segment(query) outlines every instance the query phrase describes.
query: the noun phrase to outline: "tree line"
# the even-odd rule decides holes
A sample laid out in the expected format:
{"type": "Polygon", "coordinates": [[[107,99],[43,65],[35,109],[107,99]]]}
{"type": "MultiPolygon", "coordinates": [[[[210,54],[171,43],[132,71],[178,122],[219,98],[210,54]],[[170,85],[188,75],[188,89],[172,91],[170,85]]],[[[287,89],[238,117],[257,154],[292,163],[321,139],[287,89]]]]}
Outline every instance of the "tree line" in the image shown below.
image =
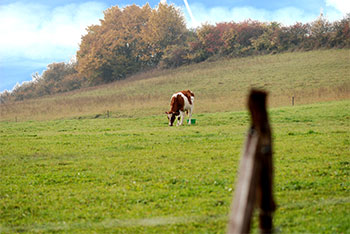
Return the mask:
{"type": "Polygon", "coordinates": [[[83,36],[74,62],[66,63],[51,63],[41,75],[37,73],[33,75],[33,80],[16,86],[11,92],[6,91],[0,94],[0,102],[15,101],[69,91],[85,87],[98,85],[124,79],[133,74],[155,68],[165,69],[178,67],[183,65],[202,62],[208,59],[218,59],[224,57],[240,57],[289,51],[304,51],[323,48],[350,48],[350,14],[346,15],[342,20],[331,22],[321,15],[314,21],[310,23],[299,23],[289,26],[284,26],[277,22],[263,22],[248,20],[239,23],[233,22],[219,23],[215,25],[205,24],[195,29],[187,29],[183,13],[176,6],[160,3],[154,10],[147,4],[141,7],[132,5],[121,8],[114,6],[105,11],[99,25],[92,25],[87,28],[87,34],[83,36]]]}

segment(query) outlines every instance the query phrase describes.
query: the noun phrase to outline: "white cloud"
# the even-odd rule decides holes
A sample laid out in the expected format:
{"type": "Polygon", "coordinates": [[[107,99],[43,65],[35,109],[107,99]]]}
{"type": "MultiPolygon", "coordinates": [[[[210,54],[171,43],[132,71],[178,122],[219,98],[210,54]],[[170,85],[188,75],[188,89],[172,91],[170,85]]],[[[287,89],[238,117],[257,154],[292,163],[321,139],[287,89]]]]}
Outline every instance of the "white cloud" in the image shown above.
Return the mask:
{"type": "MultiPolygon", "coordinates": [[[[243,7],[234,7],[230,8],[220,7],[207,8],[202,4],[198,3],[190,4],[190,8],[196,21],[200,24],[206,23],[213,24],[221,22],[241,22],[248,19],[257,20],[261,22],[268,22],[275,21],[283,24],[284,25],[292,25],[298,22],[306,23],[311,22],[319,16],[320,10],[319,8],[312,12],[300,8],[294,7],[286,7],[275,10],[271,10],[261,9],[249,6],[243,7]]],[[[328,19],[332,21],[341,19],[343,15],[338,11],[328,7],[324,11],[325,15],[328,19]]],[[[192,17],[186,12],[189,27],[197,27],[198,23],[194,23],[192,17]]],[[[345,10],[348,3],[343,3],[343,0],[339,0],[343,5],[345,10]]],[[[336,2],[337,0],[325,0],[331,2],[332,1],[336,2]]]]}
{"type": "MultiPolygon", "coordinates": [[[[283,8],[273,11],[251,7],[250,6],[244,7],[238,7],[228,8],[220,7],[206,8],[201,4],[196,3],[190,6],[194,16],[194,18],[199,22],[204,23],[208,23],[213,24],[221,22],[228,22],[232,21],[237,22],[241,22],[248,19],[257,20],[263,22],[272,21],[276,21],[286,25],[290,25],[299,22],[307,22],[316,18],[317,14],[313,15],[305,12],[303,10],[299,9],[293,7],[283,8]]],[[[196,26],[192,24],[191,27],[196,26]]]]}
{"type": "Polygon", "coordinates": [[[99,23],[98,19],[103,18],[103,11],[107,6],[96,2],[89,2],[81,4],[71,4],[54,8],[50,8],[46,5],[34,4],[28,4],[17,2],[10,4],[0,6],[0,30],[1,34],[0,41],[0,59],[2,61],[19,57],[25,59],[39,60],[48,59],[60,60],[64,59],[67,60],[75,54],[82,36],[85,32],[88,25],[99,23]]]}
{"type": "Polygon", "coordinates": [[[327,6],[329,6],[333,7],[339,11],[344,15],[347,13],[350,13],[350,1],[348,0],[325,0],[327,6]]]}

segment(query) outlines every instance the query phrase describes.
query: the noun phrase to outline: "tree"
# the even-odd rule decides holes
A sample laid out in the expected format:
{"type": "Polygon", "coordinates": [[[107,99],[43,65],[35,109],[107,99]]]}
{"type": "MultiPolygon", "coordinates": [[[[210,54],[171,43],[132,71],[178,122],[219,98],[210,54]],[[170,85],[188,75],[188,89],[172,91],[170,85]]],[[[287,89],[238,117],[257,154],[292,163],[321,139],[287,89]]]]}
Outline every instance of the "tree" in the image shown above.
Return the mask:
{"type": "Polygon", "coordinates": [[[257,51],[265,51],[269,52],[277,50],[279,47],[279,40],[280,28],[280,24],[276,22],[271,22],[273,23],[267,24],[264,27],[264,31],[259,37],[255,39],[251,39],[252,44],[253,48],[257,51]]]}
{"type": "Polygon", "coordinates": [[[123,79],[128,75],[135,73],[143,69],[156,66],[159,62],[167,47],[178,43],[186,29],[183,17],[178,9],[171,5],[159,3],[157,8],[152,10],[148,4],[141,7],[133,5],[121,9],[116,6],[111,8],[104,12],[104,18],[101,22],[101,25],[94,25],[88,28],[88,34],[84,36],[77,55],[78,63],[77,69],[80,75],[87,78],[91,85],[110,82],[116,80],[123,79]]]}
{"type": "Polygon", "coordinates": [[[76,69],[75,71],[74,65],[62,62],[60,63],[53,63],[48,65],[47,70],[44,71],[40,78],[38,77],[36,80],[36,89],[38,90],[38,94],[41,96],[43,95],[50,94],[67,91],[72,89],[69,87],[65,87],[63,82],[67,76],[70,76],[76,73],[76,69]]]}
{"type": "Polygon", "coordinates": [[[309,35],[309,25],[307,24],[297,23],[293,25],[288,27],[283,27],[282,30],[280,38],[280,43],[283,47],[285,50],[290,49],[299,48],[299,49],[304,47],[309,35]]]}
{"type": "Polygon", "coordinates": [[[145,44],[149,46],[150,51],[148,64],[151,66],[154,66],[158,64],[168,46],[172,46],[176,44],[180,44],[184,36],[187,31],[185,24],[184,18],[180,10],[173,5],[169,5],[165,3],[160,3],[156,9],[152,10],[152,14],[150,15],[149,22],[144,33],[145,44]]]}
{"type": "Polygon", "coordinates": [[[325,17],[321,14],[315,21],[311,23],[310,31],[310,35],[313,42],[314,48],[319,48],[327,45],[327,43],[329,40],[331,29],[331,25],[325,17]]]}
{"type": "Polygon", "coordinates": [[[342,20],[334,22],[332,25],[332,32],[329,39],[329,46],[332,47],[350,47],[350,13],[348,13],[342,20]]]}

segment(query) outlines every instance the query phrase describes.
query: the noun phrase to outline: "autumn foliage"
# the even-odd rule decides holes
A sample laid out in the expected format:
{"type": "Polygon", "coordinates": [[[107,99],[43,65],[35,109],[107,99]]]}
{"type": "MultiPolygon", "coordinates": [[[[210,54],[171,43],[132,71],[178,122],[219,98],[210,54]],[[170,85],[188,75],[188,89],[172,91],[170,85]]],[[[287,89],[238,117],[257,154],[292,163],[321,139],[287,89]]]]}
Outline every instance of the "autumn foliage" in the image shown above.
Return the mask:
{"type": "Polygon", "coordinates": [[[147,4],[141,7],[132,5],[121,8],[115,6],[106,10],[104,16],[99,25],[92,25],[87,28],[87,34],[82,37],[81,43],[74,63],[54,63],[49,65],[42,75],[34,74],[33,81],[16,86],[12,92],[5,92],[1,94],[0,101],[19,100],[73,90],[78,88],[103,84],[126,78],[135,73],[155,68],[166,69],[204,61],[210,58],[217,59],[223,57],[236,57],[299,50],[309,50],[323,48],[350,48],[350,13],[342,20],[330,23],[322,15],[313,22],[305,24],[299,23],[289,26],[284,26],[276,22],[265,23],[249,20],[240,23],[230,22],[219,23],[215,25],[205,24],[195,29],[187,29],[182,11],[173,5],[160,3],[154,10],[147,4]]]}
{"type": "Polygon", "coordinates": [[[174,6],[160,3],[156,9],[151,9],[149,5],[147,4],[141,8],[135,5],[128,6],[123,9],[117,7],[113,7],[105,11],[105,16],[100,25],[89,26],[87,35],[83,36],[79,51],[77,53],[77,70],[80,76],[87,78],[92,85],[104,83],[122,79],[129,75],[142,70],[156,66],[161,59],[163,54],[167,47],[178,43],[186,30],[185,24],[180,12],[174,6]]]}

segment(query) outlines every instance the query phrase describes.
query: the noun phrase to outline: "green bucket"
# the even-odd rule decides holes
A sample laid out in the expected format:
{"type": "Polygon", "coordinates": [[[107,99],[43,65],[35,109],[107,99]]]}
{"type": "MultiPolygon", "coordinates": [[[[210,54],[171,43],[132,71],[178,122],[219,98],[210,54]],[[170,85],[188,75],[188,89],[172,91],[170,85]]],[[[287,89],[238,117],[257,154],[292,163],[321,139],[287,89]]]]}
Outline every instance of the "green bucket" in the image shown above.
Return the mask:
{"type": "MultiPolygon", "coordinates": [[[[191,124],[195,124],[196,123],[196,119],[191,119],[191,124]]],[[[187,123],[189,123],[189,119],[188,118],[187,123]]]]}

